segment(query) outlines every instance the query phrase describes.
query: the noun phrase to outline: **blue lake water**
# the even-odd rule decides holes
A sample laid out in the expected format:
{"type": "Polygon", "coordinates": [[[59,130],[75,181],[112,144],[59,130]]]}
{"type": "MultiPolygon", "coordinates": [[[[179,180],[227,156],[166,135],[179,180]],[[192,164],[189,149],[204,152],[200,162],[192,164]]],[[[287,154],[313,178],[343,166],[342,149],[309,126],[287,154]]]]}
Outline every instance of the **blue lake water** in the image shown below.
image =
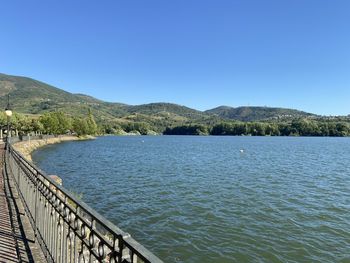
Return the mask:
{"type": "Polygon", "coordinates": [[[33,161],[47,173],[60,175],[67,189],[82,195],[83,200],[166,262],[350,262],[350,138],[256,137],[149,136],[110,136],[87,141],[76,141],[47,146],[33,153],[33,161]]]}

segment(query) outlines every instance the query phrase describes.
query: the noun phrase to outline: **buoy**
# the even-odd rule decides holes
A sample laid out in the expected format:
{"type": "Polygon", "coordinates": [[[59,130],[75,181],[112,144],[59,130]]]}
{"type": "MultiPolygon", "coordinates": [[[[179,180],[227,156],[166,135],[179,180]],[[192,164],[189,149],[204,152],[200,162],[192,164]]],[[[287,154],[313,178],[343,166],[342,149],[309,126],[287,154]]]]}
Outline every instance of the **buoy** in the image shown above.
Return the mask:
{"type": "Polygon", "coordinates": [[[240,153],[243,153],[245,151],[242,149],[240,149],[240,153]]]}

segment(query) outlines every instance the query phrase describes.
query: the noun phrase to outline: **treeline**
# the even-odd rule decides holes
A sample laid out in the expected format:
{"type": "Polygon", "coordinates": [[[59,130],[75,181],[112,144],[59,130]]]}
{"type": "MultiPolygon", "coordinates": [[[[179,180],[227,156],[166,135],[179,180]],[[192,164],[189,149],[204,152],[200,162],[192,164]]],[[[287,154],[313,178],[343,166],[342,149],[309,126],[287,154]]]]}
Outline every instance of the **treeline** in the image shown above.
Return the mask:
{"type": "Polygon", "coordinates": [[[109,122],[107,123],[103,123],[101,126],[101,130],[106,134],[118,134],[120,135],[127,134],[152,135],[153,135],[158,133],[154,131],[155,129],[151,124],[144,122],[109,122]]]}
{"type": "Polygon", "coordinates": [[[327,121],[302,119],[286,123],[249,122],[224,122],[211,126],[193,124],[195,125],[187,125],[170,128],[166,128],[163,134],[166,135],[231,135],[262,136],[334,136],[339,137],[350,136],[350,123],[348,122],[327,121]]]}
{"type": "MultiPolygon", "coordinates": [[[[41,134],[75,134],[79,136],[87,135],[106,134],[126,134],[153,135],[161,133],[165,135],[234,135],[238,136],[242,135],[247,136],[330,136],[339,137],[350,136],[350,119],[298,119],[288,122],[249,122],[227,121],[203,124],[191,124],[169,127],[161,129],[153,124],[143,121],[128,120],[122,121],[100,121],[98,126],[96,123],[93,115],[89,109],[85,117],[72,117],[60,111],[46,113],[40,116],[26,116],[15,112],[11,118],[11,130],[19,135],[26,135],[30,133],[41,134]]],[[[0,114],[0,123],[2,130],[7,130],[6,126],[7,120],[5,114],[0,114]]]]}
{"type": "MultiPolygon", "coordinates": [[[[26,135],[30,133],[51,134],[57,135],[60,134],[75,134],[79,136],[88,135],[94,135],[100,132],[91,111],[89,111],[86,117],[72,117],[60,111],[55,112],[51,112],[43,114],[39,117],[35,116],[27,116],[20,114],[14,113],[10,120],[11,131],[15,132],[19,135],[26,135]]],[[[0,124],[3,129],[7,130],[7,120],[4,114],[0,116],[0,124]]]]}

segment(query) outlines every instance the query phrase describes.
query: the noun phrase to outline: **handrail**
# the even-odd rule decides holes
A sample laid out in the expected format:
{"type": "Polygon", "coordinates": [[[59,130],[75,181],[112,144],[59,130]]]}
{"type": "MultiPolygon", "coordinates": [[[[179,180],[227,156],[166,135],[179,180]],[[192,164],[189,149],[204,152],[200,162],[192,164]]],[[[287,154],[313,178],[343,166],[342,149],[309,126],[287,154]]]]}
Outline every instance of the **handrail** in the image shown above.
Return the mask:
{"type": "Polygon", "coordinates": [[[5,168],[7,173],[13,176],[16,186],[32,227],[35,233],[36,239],[39,243],[48,262],[67,262],[71,263],[76,262],[112,262],[130,263],[149,262],[159,263],[163,262],[136,241],[127,233],[123,231],[95,211],[82,201],[73,196],[68,190],[58,184],[33,164],[25,158],[9,144],[7,148],[5,162],[5,168]]]}

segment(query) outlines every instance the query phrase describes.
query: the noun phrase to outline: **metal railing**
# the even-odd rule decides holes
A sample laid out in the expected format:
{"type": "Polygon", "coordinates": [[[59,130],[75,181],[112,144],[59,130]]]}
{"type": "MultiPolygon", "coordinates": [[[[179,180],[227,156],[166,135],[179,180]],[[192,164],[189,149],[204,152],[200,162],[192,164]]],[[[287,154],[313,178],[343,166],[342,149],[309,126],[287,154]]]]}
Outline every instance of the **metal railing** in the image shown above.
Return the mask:
{"type": "Polygon", "coordinates": [[[70,263],[81,262],[109,262],[128,263],[151,262],[159,263],[163,262],[155,256],[136,241],[132,237],[104,218],[83,202],[79,200],[26,159],[9,144],[8,145],[5,158],[5,168],[8,174],[13,177],[20,197],[23,203],[25,210],[35,234],[36,240],[40,245],[48,262],[70,263]]]}

